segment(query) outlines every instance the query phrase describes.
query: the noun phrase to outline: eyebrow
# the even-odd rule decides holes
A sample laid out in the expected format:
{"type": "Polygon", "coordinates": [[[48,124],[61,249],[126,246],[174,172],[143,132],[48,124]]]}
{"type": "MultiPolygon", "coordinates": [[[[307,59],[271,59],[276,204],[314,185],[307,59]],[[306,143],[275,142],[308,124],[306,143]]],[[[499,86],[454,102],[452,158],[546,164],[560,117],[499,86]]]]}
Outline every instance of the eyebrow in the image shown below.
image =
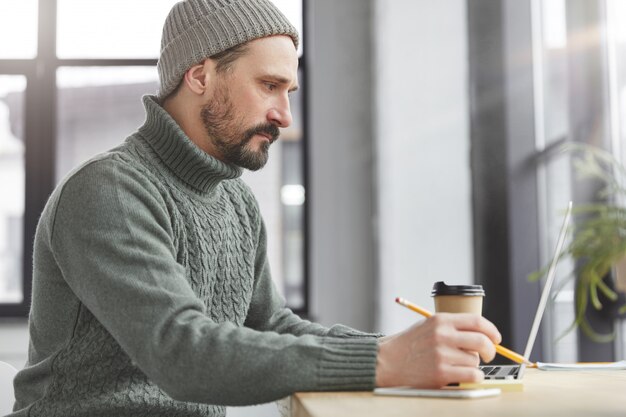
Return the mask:
{"type": "MultiPolygon", "coordinates": [[[[278,75],[268,75],[264,78],[268,78],[273,80],[273,81],[283,85],[289,84],[290,83],[289,79],[286,78],[278,75]]],[[[300,87],[297,85],[288,90],[289,93],[296,91],[300,87]]]]}

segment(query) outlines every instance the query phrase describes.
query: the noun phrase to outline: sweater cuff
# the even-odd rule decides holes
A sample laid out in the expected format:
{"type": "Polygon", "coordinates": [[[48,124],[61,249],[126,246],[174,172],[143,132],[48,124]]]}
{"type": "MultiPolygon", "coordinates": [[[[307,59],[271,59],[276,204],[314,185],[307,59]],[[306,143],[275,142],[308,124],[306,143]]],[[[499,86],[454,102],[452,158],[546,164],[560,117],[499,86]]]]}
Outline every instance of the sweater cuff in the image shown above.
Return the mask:
{"type": "Polygon", "coordinates": [[[378,340],[374,338],[345,338],[325,337],[323,343],[325,348],[320,361],[318,376],[321,390],[371,390],[375,389],[376,368],[378,348],[378,340]]]}
{"type": "Polygon", "coordinates": [[[384,336],[384,334],[378,333],[369,333],[360,331],[341,324],[336,324],[331,327],[328,332],[327,336],[339,338],[379,338],[384,336]]]}

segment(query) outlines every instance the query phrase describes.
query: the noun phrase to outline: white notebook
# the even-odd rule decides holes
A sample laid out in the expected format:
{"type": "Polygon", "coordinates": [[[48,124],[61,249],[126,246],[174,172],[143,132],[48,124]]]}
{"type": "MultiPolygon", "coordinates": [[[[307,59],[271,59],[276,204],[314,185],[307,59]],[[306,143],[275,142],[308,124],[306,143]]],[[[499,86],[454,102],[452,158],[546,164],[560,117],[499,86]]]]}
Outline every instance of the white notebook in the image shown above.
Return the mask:
{"type": "Polygon", "coordinates": [[[541,370],[549,371],[558,370],[564,371],[573,370],[626,370],[626,360],[622,360],[622,361],[606,363],[573,363],[569,364],[565,363],[547,363],[537,362],[537,368],[541,370]]]}
{"type": "Polygon", "coordinates": [[[377,388],[373,391],[375,395],[414,397],[425,397],[448,398],[457,398],[466,399],[492,397],[500,395],[501,391],[499,388],[479,389],[417,389],[406,387],[392,387],[388,388],[377,388]]]}

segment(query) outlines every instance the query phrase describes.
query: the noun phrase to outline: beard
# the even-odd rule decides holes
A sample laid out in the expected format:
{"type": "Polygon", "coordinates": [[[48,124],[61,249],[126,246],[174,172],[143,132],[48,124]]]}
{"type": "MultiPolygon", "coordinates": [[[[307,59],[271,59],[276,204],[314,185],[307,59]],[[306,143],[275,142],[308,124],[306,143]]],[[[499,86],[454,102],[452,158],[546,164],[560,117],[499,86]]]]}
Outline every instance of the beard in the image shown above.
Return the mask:
{"type": "Polygon", "coordinates": [[[241,119],[236,116],[234,106],[230,99],[228,88],[221,83],[217,86],[213,99],[202,107],[200,115],[208,136],[214,147],[220,153],[223,162],[235,165],[253,171],[259,170],[265,165],[269,157],[268,153],[270,145],[277,139],[280,133],[278,127],[270,123],[262,123],[251,127],[245,128],[241,119]],[[256,134],[263,134],[270,138],[269,142],[263,142],[258,150],[254,150],[249,143],[256,134]]]}

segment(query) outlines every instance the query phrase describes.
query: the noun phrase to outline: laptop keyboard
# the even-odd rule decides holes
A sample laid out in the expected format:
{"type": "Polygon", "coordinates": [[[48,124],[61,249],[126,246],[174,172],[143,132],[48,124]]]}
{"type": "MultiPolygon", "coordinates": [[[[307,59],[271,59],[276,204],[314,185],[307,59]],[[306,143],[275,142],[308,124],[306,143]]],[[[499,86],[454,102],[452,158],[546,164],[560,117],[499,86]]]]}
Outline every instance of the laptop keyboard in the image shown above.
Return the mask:
{"type": "Polygon", "coordinates": [[[485,379],[513,379],[517,377],[519,370],[519,366],[481,366],[480,368],[485,375],[485,379]]]}

